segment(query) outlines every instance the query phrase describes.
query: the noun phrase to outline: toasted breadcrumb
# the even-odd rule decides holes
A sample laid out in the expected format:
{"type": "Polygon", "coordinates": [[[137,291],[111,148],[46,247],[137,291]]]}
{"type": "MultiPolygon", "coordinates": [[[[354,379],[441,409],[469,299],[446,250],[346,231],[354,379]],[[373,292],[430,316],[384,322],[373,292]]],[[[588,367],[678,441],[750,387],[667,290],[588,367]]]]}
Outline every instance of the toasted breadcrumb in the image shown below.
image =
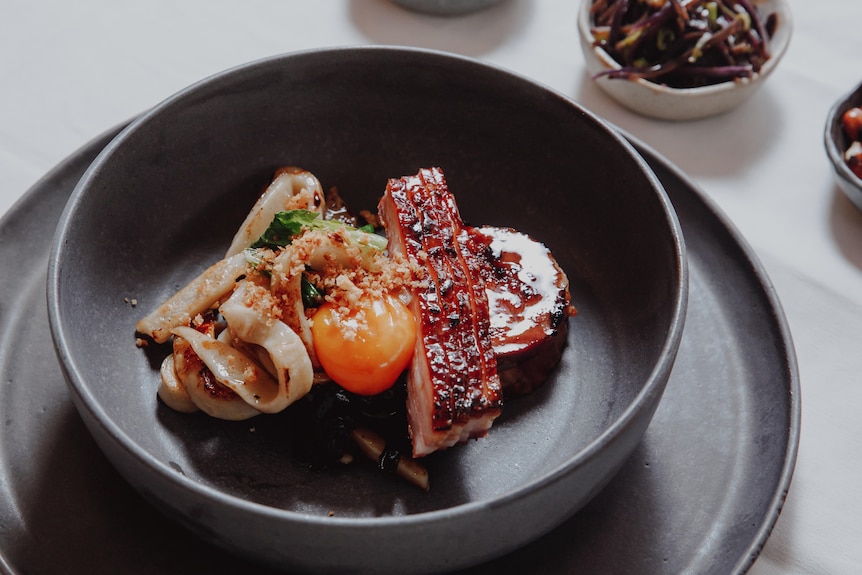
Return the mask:
{"type": "Polygon", "coordinates": [[[284,210],[292,210],[299,209],[314,210],[320,205],[321,199],[316,192],[303,187],[299,192],[297,192],[286,201],[284,206],[284,210]]]}
{"type": "Polygon", "coordinates": [[[364,295],[381,296],[387,293],[399,295],[403,292],[426,287],[425,270],[419,264],[401,256],[389,256],[380,250],[352,245],[342,231],[328,232],[315,230],[306,232],[272,257],[269,268],[272,293],[282,299],[281,306],[291,305],[296,296],[293,278],[304,273],[307,279],[324,294],[324,300],[335,306],[356,309],[358,299],[364,295]]]}

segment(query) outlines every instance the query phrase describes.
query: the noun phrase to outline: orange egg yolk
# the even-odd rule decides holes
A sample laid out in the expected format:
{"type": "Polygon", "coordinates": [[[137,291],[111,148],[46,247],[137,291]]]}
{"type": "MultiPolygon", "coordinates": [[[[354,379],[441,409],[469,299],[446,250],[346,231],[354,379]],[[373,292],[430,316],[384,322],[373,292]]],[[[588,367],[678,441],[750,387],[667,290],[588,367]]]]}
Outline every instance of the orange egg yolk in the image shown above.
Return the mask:
{"type": "Polygon", "coordinates": [[[408,308],[395,296],[365,296],[360,299],[356,308],[345,310],[328,303],[321,305],[313,316],[311,328],[315,351],[322,367],[330,378],[349,391],[363,395],[375,395],[390,388],[409,364],[413,354],[416,335],[415,320],[408,308]]]}

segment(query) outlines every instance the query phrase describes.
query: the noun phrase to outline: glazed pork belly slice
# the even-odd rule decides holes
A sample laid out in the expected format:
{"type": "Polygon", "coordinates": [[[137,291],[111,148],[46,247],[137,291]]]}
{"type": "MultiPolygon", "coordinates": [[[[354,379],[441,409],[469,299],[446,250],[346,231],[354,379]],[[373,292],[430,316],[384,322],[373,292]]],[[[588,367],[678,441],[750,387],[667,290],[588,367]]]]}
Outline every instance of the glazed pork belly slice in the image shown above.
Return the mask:
{"type": "Polygon", "coordinates": [[[567,340],[568,318],[577,314],[570,297],[568,278],[547,247],[526,234],[507,228],[485,226],[468,229],[466,249],[475,255],[479,263],[477,268],[485,285],[489,301],[491,338],[495,353],[504,396],[509,398],[529,393],[544,383],[558,364],[567,340]]]}
{"type": "Polygon", "coordinates": [[[414,294],[411,304],[420,332],[408,376],[407,412],[414,457],[420,457],[468,440],[486,435],[502,408],[502,391],[490,334],[490,321],[487,293],[476,268],[475,254],[464,249],[466,232],[453,196],[449,192],[442,169],[422,169],[417,175],[390,180],[377,209],[387,230],[389,252],[415,259],[427,270],[427,288],[414,294]]]}

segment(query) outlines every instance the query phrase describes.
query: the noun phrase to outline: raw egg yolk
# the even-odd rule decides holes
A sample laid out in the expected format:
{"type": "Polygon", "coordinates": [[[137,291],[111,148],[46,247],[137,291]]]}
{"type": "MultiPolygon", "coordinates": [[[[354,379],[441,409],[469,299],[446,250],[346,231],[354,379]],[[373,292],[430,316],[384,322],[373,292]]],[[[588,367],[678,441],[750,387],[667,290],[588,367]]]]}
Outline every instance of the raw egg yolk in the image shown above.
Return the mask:
{"type": "Polygon", "coordinates": [[[390,388],[409,364],[413,354],[416,335],[416,327],[413,315],[400,300],[392,296],[366,296],[361,297],[356,307],[348,310],[326,303],[320,306],[313,316],[311,328],[315,351],[322,367],[330,378],[349,391],[363,395],[375,395],[390,388]]]}

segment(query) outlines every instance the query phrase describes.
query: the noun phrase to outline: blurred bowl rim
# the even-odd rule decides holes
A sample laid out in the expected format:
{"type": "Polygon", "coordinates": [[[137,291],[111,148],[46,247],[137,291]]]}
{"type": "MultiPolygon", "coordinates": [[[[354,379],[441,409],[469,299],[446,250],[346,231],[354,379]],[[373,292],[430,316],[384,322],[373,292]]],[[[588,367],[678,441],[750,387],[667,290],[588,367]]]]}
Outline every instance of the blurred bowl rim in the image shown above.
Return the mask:
{"type": "Polygon", "coordinates": [[[845,150],[839,148],[839,139],[844,140],[844,134],[842,124],[842,117],[846,110],[856,106],[862,106],[862,81],[852,89],[846,92],[831,105],[826,117],[823,136],[826,153],[832,165],[835,176],[849,186],[841,185],[842,189],[855,204],[862,206],[862,180],[852,172],[846,162],[844,156],[845,150]],[[845,188],[852,186],[858,193],[858,197],[850,197],[850,191],[845,188]]]}

